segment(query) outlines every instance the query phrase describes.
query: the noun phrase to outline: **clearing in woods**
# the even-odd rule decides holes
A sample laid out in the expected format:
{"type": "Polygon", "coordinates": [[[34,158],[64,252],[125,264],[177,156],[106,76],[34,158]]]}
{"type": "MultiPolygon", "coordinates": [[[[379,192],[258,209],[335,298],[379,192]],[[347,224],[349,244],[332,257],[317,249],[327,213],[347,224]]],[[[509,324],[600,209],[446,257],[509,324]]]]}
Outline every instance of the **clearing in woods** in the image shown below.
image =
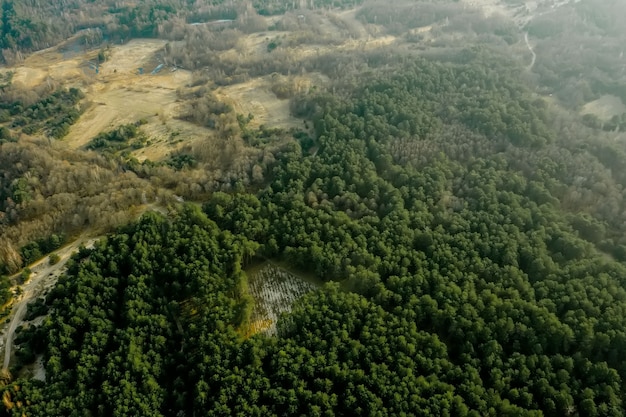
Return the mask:
{"type": "MultiPolygon", "coordinates": [[[[268,77],[255,78],[245,82],[219,88],[215,92],[217,98],[226,103],[232,105],[236,113],[244,115],[252,114],[254,118],[250,124],[251,126],[256,127],[262,125],[287,129],[291,128],[302,127],[302,121],[294,117],[290,114],[290,99],[279,99],[272,91],[272,76],[268,77]]],[[[294,81],[295,84],[300,84],[299,89],[307,89],[311,84],[310,80],[305,77],[299,77],[302,79],[294,81]]]]}
{"type": "Polygon", "coordinates": [[[152,143],[150,147],[134,151],[139,160],[147,159],[160,160],[179,146],[171,140],[172,132],[185,133],[186,142],[204,138],[211,133],[206,129],[177,119],[179,106],[176,90],[189,84],[192,76],[189,71],[181,70],[173,71],[166,66],[157,74],[150,74],[159,63],[156,57],[167,42],[160,40],[151,40],[142,39],[131,41],[125,45],[113,47],[109,59],[99,66],[98,74],[90,67],[92,82],[85,90],[89,106],[64,140],[71,148],[81,148],[100,132],[110,130],[120,125],[135,122],[143,118],[148,123],[144,130],[148,133],[152,143]],[[139,74],[139,68],[143,68],[143,74],[139,74]]]}
{"type": "Polygon", "coordinates": [[[249,293],[256,300],[249,325],[244,333],[248,336],[262,332],[268,335],[276,335],[276,324],[281,314],[287,313],[291,310],[293,303],[306,294],[315,290],[321,285],[316,280],[294,274],[270,262],[264,262],[259,265],[249,268],[246,272],[249,278],[249,293]]]}
{"type": "Polygon", "coordinates": [[[598,99],[584,105],[581,111],[581,114],[592,114],[596,116],[601,120],[606,121],[610,120],[614,116],[620,116],[626,112],[626,107],[619,97],[611,95],[604,95],[598,99]]]}

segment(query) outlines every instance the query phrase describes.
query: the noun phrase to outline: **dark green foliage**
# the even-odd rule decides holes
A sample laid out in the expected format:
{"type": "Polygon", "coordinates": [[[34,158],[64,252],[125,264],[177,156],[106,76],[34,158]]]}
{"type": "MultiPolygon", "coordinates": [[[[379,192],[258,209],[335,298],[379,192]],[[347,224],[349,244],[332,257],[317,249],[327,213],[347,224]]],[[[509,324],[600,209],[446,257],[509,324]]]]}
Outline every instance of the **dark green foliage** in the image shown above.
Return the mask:
{"type": "MultiPolygon", "coordinates": [[[[238,266],[246,251],[255,248],[244,240],[222,232],[199,211],[187,206],[172,223],[157,214],[145,215],[139,223],[126,228],[91,250],[81,249],[47,301],[53,308],[52,319],[44,323],[46,366],[48,386],[31,408],[33,415],[70,415],[74,409],[101,415],[142,416],[176,415],[176,410],[187,409],[192,401],[191,392],[181,392],[180,387],[193,387],[196,367],[208,353],[202,346],[215,338],[237,339],[232,326],[239,326],[236,313],[241,307],[233,297],[243,277],[238,266]]],[[[31,346],[24,352],[34,355],[38,351],[31,346]]],[[[39,390],[35,385],[28,388],[39,390]]]]}
{"type": "Polygon", "coordinates": [[[42,132],[51,137],[59,139],[65,136],[69,131],[69,127],[77,121],[80,116],[80,110],[78,107],[78,103],[84,96],[82,92],[74,87],[67,90],[59,90],[40,100],[36,103],[30,106],[26,107],[20,102],[7,103],[5,102],[0,103],[0,109],[9,112],[11,116],[14,116],[11,127],[15,128],[21,127],[23,132],[31,135],[42,132]]]}
{"type": "MultiPolygon", "coordinates": [[[[0,273],[0,305],[3,305],[8,302],[11,298],[12,294],[10,290],[11,286],[11,283],[9,278],[5,276],[0,273]]],[[[2,271],[2,265],[0,265],[0,271],[2,271]]]]}
{"type": "Polygon", "coordinates": [[[32,271],[27,267],[22,270],[17,279],[18,284],[23,284],[28,281],[32,273],[32,271]]]}
{"type": "Polygon", "coordinates": [[[57,264],[60,260],[60,256],[58,254],[54,253],[49,256],[49,265],[53,265],[57,264]]]}
{"type": "Polygon", "coordinates": [[[309,96],[319,149],[314,154],[304,153],[298,142],[282,150],[268,186],[257,193],[215,193],[203,209],[224,231],[189,206],[171,222],[152,212],[90,251],[83,249],[49,297],[53,312],[39,336],[24,345],[25,359],[45,350],[47,384],[25,381],[7,388],[13,400],[33,399],[28,415],[70,415],[75,410],[88,410],[90,414],[130,416],[219,415],[407,415],[502,416],[623,415],[625,366],[621,356],[626,338],[626,268],[596,251],[615,236],[599,214],[568,213],[560,195],[573,168],[554,155],[556,134],[546,126],[547,110],[514,81],[508,67],[471,52],[455,63],[415,62],[397,69],[394,74],[371,76],[366,86],[330,96],[323,93],[309,96]],[[335,284],[305,297],[279,325],[276,339],[260,335],[244,341],[235,333],[247,308],[241,265],[255,254],[278,258],[327,280],[342,280],[345,293],[335,284]]]}
{"type": "Polygon", "coordinates": [[[37,300],[28,304],[27,311],[25,318],[25,320],[29,321],[46,314],[48,312],[48,308],[42,298],[38,298],[37,300]]]}
{"type": "Polygon", "coordinates": [[[166,164],[177,170],[181,170],[185,168],[192,168],[196,166],[197,162],[193,156],[188,154],[180,153],[170,157],[166,164]]]}
{"type": "MultiPolygon", "coordinates": [[[[0,130],[0,146],[2,143],[11,142],[15,142],[16,140],[11,134],[10,130],[7,128],[1,125],[0,130]]],[[[0,114],[0,122],[4,121],[8,121],[9,115],[8,117],[8,112],[3,113],[7,116],[7,120],[4,120],[4,118],[2,114],[0,114]]]]}
{"type": "MultiPolygon", "coordinates": [[[[24,330],[19,356],[25,361],[44,354],[47,383],[20,380],[5,388],[7,398],[23,405],[8,414],[39,416],[175,416],[179,415],[326,416],[623,416],[625,407],[626,267],[610,258],[626,259],[622,148],[614,142],[585,143],[552,128],[553,113],[520,82],[520,71],[482,48],[470,48],[441,62],[407,58],[385,62],[383,54],[369,61],[367,74],[341,76],[331,93],[311,92],[295,101],[296,114],[310,116],[316,134],[294,133],[296,140],[282,148],[263,188],[253,195],[238,184],[232,194],[217,192],[203,206],[204,214],[187,205],[171,221],[153,212],[88,250],[83,248],[47,299],[52,312],[40,331],[24,330]],[[237,331],[249,309],[243,266],[255,255],[278,259],[333,283],[299,301],[290,315],[281,318],[275,339],[259,335],[244,341],[237,331]]],[[[248,144],[265,144],[286,133],[269,129],[251,130],[243,116],[235,120],[248,144]]],[[[133,130],[124,128],[102,137],[105,144],[124,143],[133,130]]],[[[192,107],[194,119],[205,124],[212,98],[192,107]]],[[[14,191],[28,199],[28,183],[17,183],[14,191]]],[[[171,162],[183,168],[189,160],[182,154],[171,162]]]]}
{"type": "MultiPolygon", "coordinates": [[[[591,216],[577,215],[567,219],[558,210],[558,202],[544,186],[532,181],[539,171],[518,170],[520,152],[527,162],[550,153],[549,149],[521,150],[500,144],[497,137],[510,139],[518,146],[546,144],[555,139],[539,113],[531,123],[542,127],[536,141],[520,142],[507,125],[491,130],[459,112],[491,111],[484,121],[493,121],[504,86],[513,87],[508,80],[480,85],[485,99],[498,89],[491,104],[476,105],[462,94],[491,70],[474,66],[447,67],[422,64],[419,69],[379,78],[344,103],[319,104],[315,120],[321,148],[314,157],[303,157],[298,148],[285,154],[271,185],[257,196],[216,194],[205,207],[206,212],[223,226],[264,243],[266,256],[279,256],[301,268],[313,268],[322,279],[346,279],[346,285],[368,297],[380,312],[374,314],[386,327],[373,334],[370,320],[363,317],[353,301],[311,297],[283,324],[281,337],[306,349],[301,356],[337,357],[350,371],[356,363],[372,380],[372,386],[354,374],[283,373],[285,379],[305,392],[275,411],[289,415],[307,414],[301,407],[316,395],[306,396],[309,374],[327,381],[327,393],[343,393],[324,407],[339,415],[360,414],[356,404],[369,404],[367,409],[386,415],[400,415],[406,409],[377,388],[401,389],[402,384],[380,374],[375,352],[393,376],[406,375],[407,368],[426,377],[430,371],[415,364],[393,368],[403,348],[393,345],[393,320],[400,320],[404,346],[432,356],[440,340],[446,348],[423,362],[441,364],[430,396],[403,392],[400,397],[425,414],[431,405],[419,402],[428,397],[436,401],[438,388],[450,395],[446,410],[452,415],[471,413],[502,415],[622,415],[626,370],[618,352],[626,335],[626,324],[620,312],[626,308],[623,288],[626,268],[606,259],[575,234],[595,244],[607,237],[607,227],[591,216]],[[444,109],[428,95],[435,90],[446,95],[453,107],[444,109]],[[425,351],[417,333],[410,335],[411,326],[435,338],[423,344],[434,348],[425,351]],[[491,138],[492,142],[465,129],[451,126],[455,121],[491,138]],[[351,400],[350,388],[361,383],[361,396],[351,400]],[[354,323],[367,323],[367,332],[354,323]],[[366,353],[373,345],[382,351],[366,353]],[[437,83],[426,84],[436,74],[437,83]]],[[[522,87],[509,90],[521,107],[526,106],[522,87]]],[[[236,397],[229,405],[233,410],[242,398],[236,397]]],[[[317,102],[333,103],[333,99],[322,97],[317,102]]],[[[296,370],[287,358],[285,369],[296,370]]]]}
{"type": "Polygon", "coordinates": [[[274,51],[280,44],[280,41],[277,41],[273,40],[269,42],[267,46],[267,51],[270,52],[274,51]]]}
{"type": "Polygon", "coordinates": [[[41,258],[45,255],[61,247],[66,241],[66,236],[61,234],[54,234],[49,237],[32,242],[26,245],[20,249],[20,253],[26,265],[30,264],[41,258]]]}
{"type": "Polygon", "coordinates": [[[147,139],[144,134],[140,131],[139,127],[142,123],[140,122],[123,125],[113,130],[100,133],[87,145],[87,149],[96,150],[103,152],[116,152],[128,148],[129,146],[135,149],[142,147],[147,139]]]}

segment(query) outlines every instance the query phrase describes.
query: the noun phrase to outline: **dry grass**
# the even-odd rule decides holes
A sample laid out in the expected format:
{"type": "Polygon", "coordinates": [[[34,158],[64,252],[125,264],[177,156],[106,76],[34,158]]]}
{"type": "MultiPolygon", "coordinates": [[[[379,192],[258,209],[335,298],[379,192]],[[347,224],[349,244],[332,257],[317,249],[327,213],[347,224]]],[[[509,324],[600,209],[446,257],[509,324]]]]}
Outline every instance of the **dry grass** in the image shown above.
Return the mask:
{"type": "Polygon", "coordinates": [[[256,78],[247,82],[221,88],[216,91],[216,95],[219,99],[232,105],[236,113],[245,115],[252,114],[254,118],[250,125],[256,127],[263,125],[270,127],[289,128],[302,126],[302,121],[291,116],[290,109],[289,100],[277,98],[275,94],[271,91],[271,81],[267,77],[263,78],[256,78]]]}
{"type": "Polygon", "coordinates": [[[606,121],[610,120],[614,115],[621,115],[626,112],[626,107],[619,97],[611,95],[605,95],[594,101],[588,103],[581,109],[581,114],[592,114],[596,116],[600,119],[606,121]]]}
{"type": "Polygon", "coordinates": [[[166,42],[162,40],[138,39],[125,44],[112,47],[108,61],[100,65],[98,75],[88,62],[95,62],[97,51],[91,51],[66,59],[54,48],[39,52],[27,58],[23,64],[10,70],[15,72],[13,80],[26,88],[33,88],[50,80],[67,87],[78,87],[85,92],[87,107],[79,121],[73,126],[62,144],[73,149],[82,148],[100,132],[113,129],[120,125],[144,119],[149,122],[143,129],[152,136],[154,146],[134,152],[139,159],[162,159],[181,146],[181,138],[191,141],[211,135],[210,130],[177,120],[179,105],[176,90],[189,84],[193,75],[188,71],[180,70],[173,72],[166,66],[156,76],[149,73],[159,64],[158,55],[166,42]],[[178,132],[178,140],[170,140],[173,132],[178,132]],[[144,67],[144,74],[140,76],[137,70],[144,67]]]}

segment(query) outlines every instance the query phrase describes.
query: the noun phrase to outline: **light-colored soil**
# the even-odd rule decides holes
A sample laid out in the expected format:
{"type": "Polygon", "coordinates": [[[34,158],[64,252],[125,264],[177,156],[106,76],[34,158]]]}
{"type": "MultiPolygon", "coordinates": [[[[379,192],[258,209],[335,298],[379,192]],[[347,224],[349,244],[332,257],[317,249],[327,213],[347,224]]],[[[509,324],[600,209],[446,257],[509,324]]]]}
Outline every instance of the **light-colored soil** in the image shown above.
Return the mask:
{"type": "Polygon", "coordinates": [[[158,116],[153,116],[154,120],[151,118],[147,119],[154,121],[142,127],[142,130],[151,141],[150,145],[132,152],[139,161],[149,160],[156,161],[166,158],[172,153],[187,145],[192,145],[198,141],[215,140],[214,136],[204,128],[182,120],[172,119],[167,119],[164,123],[162,117],[158,116]]]}
{"type": "MultiPolygon", "coordinates": [[[[187,87],[192,81],[192,72],[180,69],[172,72],[161,52],[167,41],[152,39],[135,39],[123,45],[112,45],[108,52],[108,60],[99,66],[96,74],[97,50],[83,51],[74,47],[71,54],[62,52],[60,47],[50,48],[31,55],[20,65],[2,71],[14,71],[14,82],[28,90],[47,83],[79,88],[87,95],[83,101],[84,112],[60,144],[73,149],[83,148],[99,133],[142,119],[149,122],[141,128],[151,141],[149,145],[132,153],[140,160],[162,160],[180,148],[216,136],[213,131],[178,119],[182,106],[176,90],[187,87]],[[151,71],[161,63],[166,64],[158,74],[152,75],[151,71]],[[139,68],[143,68],[143,75],[139,75],[139,68]]],[[[302,121],[291,116],[289,99],[280,99],[271,91],[275,80],[268,76],[250,80],[240,84],[219,88],[216,93],[218,98],[231,104],[237,113],[254,116],[251,125],[285,128],[302,127],[302,121]]],[[[287,51],[297,60],[338,49],[347,51],[378,48],[394,43],[397,39],[392,36],[372,36],[361,22],[356,19],[356,9],[346,11],[321,13],[318,17],[323,24],[329,26],[329,32],[348,39],[340,45],[300,45],[287,51]]],[[[235,48],[221,54],[224,60],[254,60],[267,55],[267,43],[274,39],[285,41],[297,33],[269,31],[244,36],[235,48]]],[[[324,83],[323,77],[309,74],[290,78],[298,85],[306,88],[324,83]]],[[[63,44],[69,45],[75,40],[71,39],[63,44]]]]}
{"type": "Polygon", "coordinates": [[[502,0],[460,0],[464,4],[482,10],[485,16],[489,17],[495,15],[499,15],[507,17],[512,20],[521,28],[527,24],[535,17],[554,12],[560,7],[568,4],[570,0],[525,0],[522,5],[516,4],[508,4],[502,0]]]}
{"type": "Polygon", "coordinates": [[[588,103],[581,109],[581,114],[592,114],[596,116],[600,119],[606,121],[610,120],[614,115],[621,115],[626,112],[626,107],[619,97],[611,95],[605,95],[594,101],[588,103]]]}
{"type": "Polygon", "coordinates": [[[514,14],[515,14],[511,7],[507,5],[500,0],[461,0],[461,2],[475,8],[481,9],[486,17],[489,17],[495,15],[501,15],[513,18],[514,14]]]}
{"type": "Polygon", "coordinates": [[[44,364],[42,355],[39,355],[36,360],[35,364],[33,366],[33,379],[41,381],[45,381],[46,377],[44,364]]]}
{"type": "Polygon", "coordinates": [[[42,84],[48,75],[46,71],[40,69],[27,67],[19,67],[14,69],[13,82],[21,85],[27,88],[31,88],[36,86],[42,84]]]}
{"type": "Polygon", "coordinates": [[[0,340],[4,349],[4,355],[3,370],[5,371],[9,368],[15,330],[24,323],[24,317],[26,313],[28,303],[38,298],[48,291],[56,282],[58,278],[65,269],[65,265],[71,254],[75,252],[81,244],[87,247],[93,246],[96,239],[83,237],[70,244],[54,252],[61,258],[55,265],[49,265],[49,257],[46,257],[29,266],[32,272],[29,280],[21,286],[21,295],[14,300],[14,302],[9,322],[4,325],[0,331],[0,340]]]}
{"type": "MultiPolygon", "coordinates": [[[[176,92],[175,88],[160,83],[154,78],[162,78],[158,76],[143,75],[143,80],[128,79],[115,81],[104,85],[95,85],[87,94],[87,99],[91,99],[92,103],[79,120],[70,130],[69,134],[64,140],[71,148],[78,148],[84,146],[100,132],[112,129],[120,125],[134,122],[145,118],[148,122],[157,123],[167,122],[177,115],[176,110],[178,108],[176,92]]],[[[189,80],[181,70],[173,74],[181,74],[184,78],[180,84],[184,84],[189,80]]]]}
{"type": "MultiPolygon", "coordinates": [[[[110,57],[100,68],[99,75],[94,75],[95,81],[87,88],[86,98],[91,104],[63,141],[73,148],[79,148],[84,146],[100,132],[113,129],[119,125],[136,122],[142,118],[149,122],[144,131],[168,130],[168,124],[181,124],[175,119],[179,114],[176,90],[190,84],[191,72],[180,69],[174,72],[166,65],[158,74],[152,75],[151,71],[160,63],[155,57],[166,42],[158,40],[133,40],[126,45],[114,47],[110,57]],[[139,74],[139,68],[144,68],[144,75],[139,74]]],[[[176,148],[172,142],[163,141],[169,133],[152,139],[152,143],[159,145],[154,149],[135,152],[139,159],[160,159],[176,148]]],[[[205,136],[209,130],[199,128],[193,130],[190,126],[188,130],[201,131],[205,136]]],[[[173,132],[177,128],[170,125],[169,130],[173,132]]]]}
{"type": "Polygon", "coordinates": [[[68,87],[78,87],[84,92],[86,109],[78,122],[71,127],[69,133],[62,141],[63,146],[75,149],[84,147],[98,134],[124,124],[136,122],[141,119],[147,120],[149,124],[142,128],[149,136],[152,145],[134,152],[138,159],[160,160],[183,145],[181,139],[188,143],[212,135],[210,130],[177,119],[180,107],[176,91],[187,86],[192,78],[191,72],[179,69],[173,72],[166,64],[158,74],[150,74],[158,64],[164,62],[160,52],[167,41],[150,39],[135,39],[126,44],[112,46],[109,52],[109,59],[100,66],[98,75],[94,66],[97,56],[97,51],[81,52],[68,59],[54,48],[42,51],[27,58],[24,63],[14,68],[7,68],[2,71],[14,71],[13,82],[27,89],[34,88],[47,82],[53,82],[68,87]],[[171,140],[172,132],[178,132],[177,140],[171,140]],[[139,67],[144,69],[143,75],[139,75],[139,67]]]}

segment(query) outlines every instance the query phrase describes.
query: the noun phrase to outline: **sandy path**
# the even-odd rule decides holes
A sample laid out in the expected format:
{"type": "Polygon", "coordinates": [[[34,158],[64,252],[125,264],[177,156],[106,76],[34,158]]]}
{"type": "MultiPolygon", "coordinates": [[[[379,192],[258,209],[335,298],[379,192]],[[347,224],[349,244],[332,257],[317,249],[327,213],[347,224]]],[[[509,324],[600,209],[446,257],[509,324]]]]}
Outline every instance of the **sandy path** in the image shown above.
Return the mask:
{"type": "Polygon", "coordinates": [[[32,272],[30,279],[22,286],[22,295],[16,300],[12,310],[12,316],[8,329],[5,325],[0,334],[0,338],[4,341],[5,350],[3,366],[4,371],[8,370],[14,338],[15,332],[18,327],[24,323],[24,317],[26,313],[28,303],[32,301],[43,294],[46,289],[54,285],[60,275],[63,271],[66,263],[70,257],[78,248],[81,244],[91,248],[97,239],[93,238],[89,239],[85,237],[81,237],[72,243],[54,252],[60,257],[59,262],[54,265],[49,265],[49,257],[47,256],[29,266],[32,272]]]}
{"type": "Polygon", "coordinates": [[[530,72],[533,68],[535,64],[537,56],[529,42],[528,35],[527,31],[524,35],[525,42],[528,48],[532,55],[532,59],[530,65],[529,64],[528,69],[530,72]]]}

